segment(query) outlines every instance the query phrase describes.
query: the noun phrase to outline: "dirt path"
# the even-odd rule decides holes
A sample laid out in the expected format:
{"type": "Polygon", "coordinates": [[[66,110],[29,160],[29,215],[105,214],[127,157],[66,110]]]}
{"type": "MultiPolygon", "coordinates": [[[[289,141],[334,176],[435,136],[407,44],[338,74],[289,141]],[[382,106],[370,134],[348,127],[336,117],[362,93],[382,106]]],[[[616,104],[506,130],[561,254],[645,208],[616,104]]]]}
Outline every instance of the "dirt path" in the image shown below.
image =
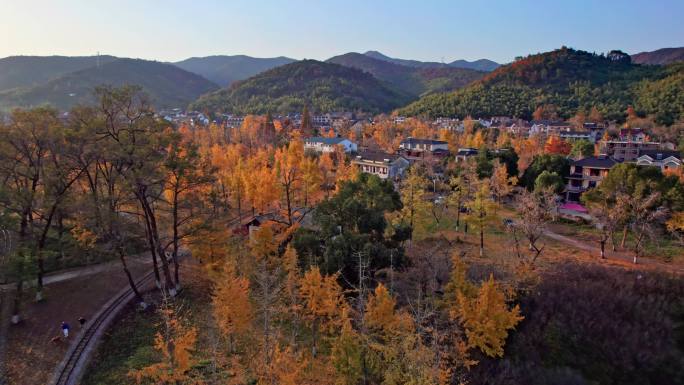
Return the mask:
{"type": "MultiPolygon", "coordinates": [[[[567,236],[559,234],[550,230],[545,230],[544,236],[551,239],[564,243],[572,247],[588,252],[593,255],[600,257],[600,248],[585,240],[580,240],[567,236]]],[[[684,268],[643,257],[638,259],[638,265],[652,267],[679,274],[684,274],[684,268]]],[[[605,254],[607,259],[617,260],[628,263],[633,263],[633,257],[625,253],[614,252],[608,247],[606,247],[605,254]]]]}
{"type": "MultiPolygon", "coordinates": [[[[78,333],[78,317],[89,319],[113,296],[129,283],[119,264],[107,264],[76,269],[51,275],[45,288],[45,301],[37,303],[33,301],[33,293],[29,289],[24,298],[22,313],[23,320],[19,325],[11,326],[8,333],[6,358],[12,357],[7,366],[8,383],[14,385],[43,385],[49,382],[49,377],[62,359],[69,346],[70,341],[61,338],[53,343],[53,338],[61,335],[60,325],[63,320],[70,324],[74,335],[78,333]]],[[[138,258],[131,258],[128,263],[134,277],[140,277],[149,270],[149,261],[138,258]]]]}

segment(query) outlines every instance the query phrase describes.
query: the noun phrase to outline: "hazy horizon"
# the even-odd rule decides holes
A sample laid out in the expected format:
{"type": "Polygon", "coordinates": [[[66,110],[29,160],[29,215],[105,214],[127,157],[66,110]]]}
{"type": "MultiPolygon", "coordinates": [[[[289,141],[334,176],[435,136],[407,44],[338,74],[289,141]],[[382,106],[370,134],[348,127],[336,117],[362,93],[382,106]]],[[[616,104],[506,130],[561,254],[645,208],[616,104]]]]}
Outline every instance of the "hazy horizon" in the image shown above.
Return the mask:
{"type": "Polygon", "coordinates": [[[586,0],[563,4],[551,4],[541,1],[484,1],[480,2],[436,1],[419,4],[407,1],[364,3],[359,0],[321,4],[305,0],[285,2],[270,0],[261,2],[200,0],[193,2],[174,0],[163,2],[129,0],[88,2],[80,0],[66,0],[58,3],[46,0],[28,0],[20,2],[3,2],[0,6],[0,34],[13,37],[0,47],[0,56],[91,56],[97,54],[175,62],[191,57],[222,55],[246,55],[256,57],[286,56],[295,59],[306,58],[324,60],[343,53],[376,50],[391,57],[438,62],[442,61],[490,59],[500,63],[510,62],[516,57],[550,50],[565,46],[597,53],[620,49],[630,54],[684,45],[684,24],[677,19],[684,13],[684,2],[668,0],[654,4],[640,0],[594,2],[586,0]]]}

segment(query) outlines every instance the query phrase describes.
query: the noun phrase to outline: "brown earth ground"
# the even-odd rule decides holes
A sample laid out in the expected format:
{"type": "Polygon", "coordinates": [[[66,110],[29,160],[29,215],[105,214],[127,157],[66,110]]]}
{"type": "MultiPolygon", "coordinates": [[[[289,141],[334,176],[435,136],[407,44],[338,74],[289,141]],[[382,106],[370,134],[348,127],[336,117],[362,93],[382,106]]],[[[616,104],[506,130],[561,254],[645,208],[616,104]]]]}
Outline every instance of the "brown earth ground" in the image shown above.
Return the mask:
{"type": "MultiPolygon", "coordinates": [[[[10,327],[7,344],[7,370],[9,385],[43,385],[47,384],[55,368],[63,358],[71,341],[61,338],[53,343],[52,338],[62,336],[61,322],[65,320],[71,327],[71,336],[78,334],[78,317],[84,317],[87,321],[112,297],[128,285],[126,277],[120,265],[112,264],[111,268],[94,274],[75,277],[71,279],[53,283],[46,285],[44,291],[45,301],[34,302],[34,290],[27,290],[24,297],[22,309],[22,323],[10,327]]],[[[144,260],[130,258],[128,263],[134,277],[140,277],[151,268],[144,260]]]]}

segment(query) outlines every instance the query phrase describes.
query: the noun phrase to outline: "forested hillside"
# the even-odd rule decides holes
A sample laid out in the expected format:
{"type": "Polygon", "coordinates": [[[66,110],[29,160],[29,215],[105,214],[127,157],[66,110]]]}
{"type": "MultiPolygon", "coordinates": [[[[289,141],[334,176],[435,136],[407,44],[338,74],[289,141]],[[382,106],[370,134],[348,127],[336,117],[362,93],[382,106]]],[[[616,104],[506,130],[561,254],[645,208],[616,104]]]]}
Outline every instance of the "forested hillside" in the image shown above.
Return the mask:
{"type": "Polygon", "coordinates": [[[0,91],[18,87],[25,87],[38,85],[71,72],[77,71],[103,64],[116,60],[114,56],[100,56],[73,57],[59,56],[13,56],[0,59],[0,91]]]}
{"type": "Polygon", "coordinates": [[[453,91],[483,77],[486,73],[474,70],[459,68],[453,68],[444,66],[438,67],[412,67],[372,58],[366,55],[353,52],[329,58],[327,62],[333,63],[362,70],[371,74],[377,78],[388,83],[401,90],[416,97],[437,92],[453,91]]]}
{"type": "Polygon", "coordinates": [[[275,68],[221,90],[203,96],[193,104],[191,108],[211,112],[227,112],[239,114],[288,113],[301,110],[306,105],[314,112],[348,111],[362,111],[376,113],[390,110],[410,101],[411,96],[391,88],[372,76],[357,69],[345,67],[340,65],[312,60],[305,60],[275,68]]]}
{"type": "Polygon", "coordinates": [[[617,51],[605,56],[563,47],[554,51],[530,56],[499,68],[486,76],[479,82],[454,93],[429,95],[399,111],[403,114],[412,115],[464,117],[468,115],[479,117],[502,115],[531,118],[533,112],[539,105],[554,105],[559,117],[568,118],[579,110],[586,111],[595,106],[606,119],[623,121],[628,106],[633,105],[639,114],[655,114],[659,123],[669,125],[681,117],[684,98],[684,89],[681,78],[684,68],[681,64],[668,67],[646,66],[632,64],[628,55],[617,51]]]}
{"type": "Polygon", "coordinates": [[[296,60],[285,57],[263,58],[257,58],[244,55],[236,55],[232,56],[218,55],[219,56],[193,57],[173,64],[189,72],[197,74],[223,87],[228,86],[236,81],[243,80],[259,73],[281,65],[288,64],[296,60]]]}
{"type": "Polygon", "coordinates": [[[134,59],[118,59],[112,62],[70,73],[36,86],[17,88],[0,92],[0,110],[8,110],[15,107],[33,107],[41,105],[50,105],[61,110],[66,110],[77,104],[91,103],[96,100],[92,90],[96,87],[102,85],[122,86],[127,84],[140,86],[151,98],[155,106],[159,108],[174,107],[185,108],[187,104],[203,94],[218,88],[218,86],[198,75],[183,70],[172,65],[159,62],[134,59]]]}
{"type": "Polygon", "coordinates": [[[661,65],[684,61],[684,47],[677,48],[664,48],[648,52],[642,52],[631,56],[634,63],[640,64],[661,65]]]}

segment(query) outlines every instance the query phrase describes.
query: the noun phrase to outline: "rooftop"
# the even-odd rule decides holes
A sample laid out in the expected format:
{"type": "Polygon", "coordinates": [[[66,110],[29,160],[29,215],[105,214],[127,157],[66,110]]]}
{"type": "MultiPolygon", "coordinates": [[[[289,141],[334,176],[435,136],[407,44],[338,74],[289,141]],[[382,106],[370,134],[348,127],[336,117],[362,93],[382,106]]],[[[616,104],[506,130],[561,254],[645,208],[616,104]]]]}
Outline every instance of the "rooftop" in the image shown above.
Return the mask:
{"type": "Polygon", "coordinates": [[[338,144],[345,140],[349,140],[348,139],[339,137],[332,138],[326,137],[310,137],[303,140],[306,142],[316,143],[331,144],[338,144]]]}
{"type": "Polygon", "coordinates": [[[658,150],[642,150],[639,155],[642,156],[646,155],[650,157],[655,160],[660,160],[665,159],[669,157],[673,157],[680,160],[682,159],[681,153],[679,151],[671,150],[662,150],[656,149],[658,150]]]}
{"type": "Polygon", "coordinates": [[[612,158],[606,155],[601,155],[597,156],[593,156],[581,159],[573,162],[572,165],[577,166],[595,168],[609,169],[619,163],[619,162],[612,158]]]}
{"type": "Polygon", "coordinates": [[[387,161],[392,162],[397,159],[401,157],[400,155],[386,153],[381,151],[365,151],[358,154],[355,159],[358,160],[363,160],[377,162],[382,162],[387,161]]]}
{"type": "Polygon", "coordinates": [[[404,143],[411,144],[448,144],[448,142],[439,140],[429,139],[425,139],[409,137],[401,142],[403,145],[404,143]]]}

